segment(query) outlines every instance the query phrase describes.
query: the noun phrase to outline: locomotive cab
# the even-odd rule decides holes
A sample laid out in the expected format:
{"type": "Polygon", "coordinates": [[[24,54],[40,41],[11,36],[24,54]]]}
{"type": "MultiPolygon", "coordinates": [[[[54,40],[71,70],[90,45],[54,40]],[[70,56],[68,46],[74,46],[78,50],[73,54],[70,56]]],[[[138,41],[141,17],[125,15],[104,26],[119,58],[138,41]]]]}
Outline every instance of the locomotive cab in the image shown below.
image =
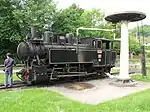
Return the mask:
{"type": "Polygon", "coordinates": [[[115,66],[116,55],[116,51],[115,51],[112,49],[113,41],[108,39],[102,38],[86,37],[88,38],[81,38],[81,42],[85,44],[89,44],[91,48],[91,49],[96,50],[97,54],[97,59],[98,63],[95,63],[94,67],[95,65],[95,67],[98,66],[98,67],[101,66],[106,66],[104,67],[109,66],[110,68],[114,66],[115,66]]]}

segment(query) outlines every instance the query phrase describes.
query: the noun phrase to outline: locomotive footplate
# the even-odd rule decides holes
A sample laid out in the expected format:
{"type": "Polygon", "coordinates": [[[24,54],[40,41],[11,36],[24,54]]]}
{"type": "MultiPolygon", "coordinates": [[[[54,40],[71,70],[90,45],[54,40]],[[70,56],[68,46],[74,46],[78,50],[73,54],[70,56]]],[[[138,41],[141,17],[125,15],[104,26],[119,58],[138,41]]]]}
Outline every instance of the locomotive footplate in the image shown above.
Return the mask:
{"type": "Polygon", "coordinates": [[[91,73],[83,72],[79,72],[75,73],[71,72],[66,74],[62,75],[64,74],[58,75],[59,78],[64,77],[69,77],[82,76],[94,75],[98,73],[96,72],[91,73]]]}

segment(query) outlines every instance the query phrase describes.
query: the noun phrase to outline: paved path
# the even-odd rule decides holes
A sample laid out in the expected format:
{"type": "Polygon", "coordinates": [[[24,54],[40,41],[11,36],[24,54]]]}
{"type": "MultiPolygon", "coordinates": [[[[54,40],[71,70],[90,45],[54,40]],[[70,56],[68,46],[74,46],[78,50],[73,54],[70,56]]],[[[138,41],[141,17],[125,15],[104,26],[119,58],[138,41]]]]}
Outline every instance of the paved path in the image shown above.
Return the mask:
{"type": "Polygon", "coordinates": [[[95,86],[94,88],[81,91],[73,90],[65,88],[62,84],[62,86],[55,86],[48,88],[48,89],[56,91],[69,98],[83,103],[94,104],[102,103],[103,102],[114,99],[129,95],[129,94],[137,92],[150,88],[150,83],[142,82],[138,82],[138,85],[135,87],[118,87],[108,84],[113,80],[111,79],[102,79],[100,80],[96,80],[88,81],[85,83],[89,83],[95,86]]]}

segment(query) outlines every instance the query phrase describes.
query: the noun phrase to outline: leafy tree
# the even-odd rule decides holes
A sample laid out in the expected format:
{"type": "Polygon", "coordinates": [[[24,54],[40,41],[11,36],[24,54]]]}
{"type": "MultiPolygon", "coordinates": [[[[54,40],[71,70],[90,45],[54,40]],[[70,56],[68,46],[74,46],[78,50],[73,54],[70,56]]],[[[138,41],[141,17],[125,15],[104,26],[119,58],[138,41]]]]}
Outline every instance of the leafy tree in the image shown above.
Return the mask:
{"type": "Polygon", "coordinates": [[[16,7],[16,10],[13,11],[13,12],[15,16],[15,17],[19,23],[21,30],[22,33],[24,37],[25,37],[25,36],[30,28],[30,26],[34,25],[38,27],[38,28],[42,28],[45,24],[50,24],[48,25],[52,24],[53,20],[54,20],[53,16],[55,15],[56,7],[55,3],[52,2],[52,0],[17,0],[19,1],[14,0],[13,4],[14,3],[16,7]],[[18,5],[19,4],[21,5],[18,5]]]}
{"type": "Polygon", "coordinates": [[[17,43],[19,38],[17,37],[20,37],[20,28],[18,23],[15,17],[14,16],[13,11],[15,10],[10,0],[1,0],[0,3],[0,47],[1,45],[0,50],[0,59],[5,58],[3,57],[6,53],[7,52],[12,52],[16,51],[16,45],[17,47],[16,43],[17,43]]]}
{"type": "Polygon", "coordinates": [[[144,39],[144,43],[149,43],[150,42],[149,38],[150,36],[150,32],[149,34],[150,30],[150,25],[144,25],[142,26],[141,26],[134,28],[130,30],[130,50],[133,51],[135,51],[138,55],[140,52],[140,45],[144,44],[143,43],[143,39],[144,39]]]}
{"type": "Polygon", "coordinates": [[[142,38],[142,36],[146,37],[150,37],[150,25],[142,25],[144,26],[139,26],[139,28],[137,27],[131,30],[132,33],[136,35],[134,36],[141,36],[142,38]]]}
{"type": "MultiPolygon", "coordinates": [[[[100,9],[84,10],[75,4],[72,4],[71,6],[65,9],[60,11],[56,14],[54,24],[52,26],[53,31],[60,35],[65,35],[67,33],[72,32],[75,36],[76,34],[76,29],[79,27],[85,27],[102,28],[111,29],[115,27],[110,23],[106,22],[104,19],[104,14],[100,9]]],[[[90,31],[80,30],[79,33],[80,33],[80,37],[98,37],[111,39],[113,38],[113,34],[112,32],[96,31],[90,31]]],[[[117,31],[117,35],[118,37],[118,33],[117,31]]]]}
{"type": "Polygon", "coordinates": [[[140,53],[140,45],[137,39],[132,35],[130,35],[129,38],[129,49],[130,51],[134,51],[137,55],[140,53]]]}
{"type": "Polygon", "coordinates": [[[62,10],[61,10],[58,12],[57,13],[55,17],[54,24],[52,26],[53,31],[57,34],[60,35],[65,35],[67,33],[71,32],[75,34],[77,28],[81,26],[82,22],[82,19],[81,21],[80,17],[84,11],[84,10],[75,4],[72,4],[69,8],[62,10]]]}
{"type": "Polygon", "coordinates": [[[51,1],[53,0],[1,0],[0,3],[0,47],[0,55],[3,57],[6,53],[7,52],[11,52],[16,53],[18,43],[25,37],[27,33],[30,29],[29,27],[32,25],[36,25],[39,28],[43,27],[46,24],[51,24],[54,18],[53,17],[55,13],[56,9],[56,5],[51,1]]]}

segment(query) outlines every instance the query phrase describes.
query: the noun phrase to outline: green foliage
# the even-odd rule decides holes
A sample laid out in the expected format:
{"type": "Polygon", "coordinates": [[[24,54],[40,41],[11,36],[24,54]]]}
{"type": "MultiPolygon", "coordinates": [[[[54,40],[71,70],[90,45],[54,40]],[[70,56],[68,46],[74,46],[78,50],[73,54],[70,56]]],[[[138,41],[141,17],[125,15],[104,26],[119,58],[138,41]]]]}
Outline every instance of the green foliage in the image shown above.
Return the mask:
{"type": "Polygon", "coordinates": [[[55,15],[56,7],[56,5],[51,1],[53,0],[18,0],[18,2],[14,1],[15,6],[18,6],[15,8],[17,9],[13,11],[13,12],[19,24],[21,29],[20,28],[22,35],[23,33],[23,37],[25,37],[27,33],[30,29],[30,26],[34,25],[38,27],[39,29],[44,28],[42,27],[46,24],[50,24],[48,25],[52,24],[53,20],[54,20],[53,16],[55,15]],[[16,5],[19,4],[20,4],[20,6],[16,5]]]}
{"type": "Polygon", "coordinates": [[[0,3],[0,8],[1,6],[0,11],[0,30],[1,28],[0,33],[0,40],[2,45],[2,41],[8,39],[6,40],[10,40],[12,42],[16,42],[17,40],[16,36],[17,38],[19,35],[20,30],[19,25],[17,22],[16,18],[15,18],[13,13],[14,9],[12,6],[10,1],[8,0],[1,0],[0,3]]]}
{"type": "Polygon", "coordinates": [[[0,57],[1,61],[4,60],[4,57],[7,52],[12,52],[12,53],[16,51],[16,48],[18,43],[21,39],[20,27],[17,20],[16,19],[13,13],[13,11],[16,9],[12,6],[12,2],[9,0],[1,0],[0,3],[0,47],[1,45],[0,50],[0,57]]]}
{"type": "Polygon", "coordinates": [[[120,41],[114,41],[113,44],[113,48],[111,49],[114,49],[117,53],[118,56],[120,53],[120,43],[121,45],[120,41]]]}
{"type": "MultiPolygon", "coordinates": [[[[72,32],[75,36],[76,34],[76,29],[80,27],[89,27],[110,29],[114,28],[115,27],[111,24],[105,21],[104,20],[104,14],[100,9],[84,10],[75,4],[72,4],[71,6],[65,9],[60,11],[56,13],[54,24],[52,26],[53,31],[60,35],[65,35],[67,33],[72,32]]],[[[113,34],[112,32],[96,31],[86,31],[81,30],[79,31],[80,37],[91,37],[89,36],[98,37],[111,39],[113,38],[113,34]]],[[[117,31],[117,35],[118,37],[118,33],[117,31]]]]}
{"type": "Polygon", "coordinates": [[[55,16],[54,24],[52,26],[53,31],[57,34],[60,35],[65,35],[67,33],[71,32],[75,34],[77,28],[81,26],[82,22],[80,18],[80,17],[84,11],[84,10],[80,8],[80,7],[75,4],[73,4],[73,5],[66,9],[62,10],[61,10],[58,12],[57,13],[55,16]]]}
{"type": "Polygon", "coordinates": [[[141,49],[140,46],[140,45],[137,39],[131,34],[128,35],[130,35],[129,38],[129,49],[130,51],[134,51],[137,55],[140,54],[141,49]]]}
{"type": "Polygon", "coordinates": [[[147,52],[146,55],[146,57],[150,57],[150,52],[147,52]]]}
{"type": "Polygon", "coordinates": [[[54,15],[56,10],[56,6],[52,1],[52,0],[11,0],[1,0],[0,3],[0,47],[0,57],[1,61],[3,61],[6,53],[9,52],[14,53],[16,59],[16,52],[18,43],[24,39],[30,29],[29,27],[32,25],[36,25],[38,28],[42,28],[45,24],[52,24],[51,22],[54,20],[53,15],[54,15]]]}
{"type": "Polygon", "coordinates": [[[133,74],[132,79],[139,81],[150,82],[150,75],[149,75],[146,77],[145,77],[141,75],[134,75],[133,74]]]}
{"type": "Polygon", "coordinates": [[[131,30],[131,32],[135,35],[139,36],[140,37],[150,37],[150,25],[142,25],[144,26],[140,26],[131,30]]]}
{"type": "MultiPolygon", "coordinates": [[[[138,55],[140,52],[140,45],[139,44],[143,45],[141,44],[143,44],[143,39],[144,41],[144,43],[149,43],[150,41],[149,36],[150,38],[150,25],[142,25],[144,26],[140,26],[135,28],[131,30],[130,31],[130,50],[133,51],[135,51],[138,55]],[[136,39],[137,37],[137,41],[136,39]]],[[[147,46],[146,49],[149,49],[147,46]]]]}

